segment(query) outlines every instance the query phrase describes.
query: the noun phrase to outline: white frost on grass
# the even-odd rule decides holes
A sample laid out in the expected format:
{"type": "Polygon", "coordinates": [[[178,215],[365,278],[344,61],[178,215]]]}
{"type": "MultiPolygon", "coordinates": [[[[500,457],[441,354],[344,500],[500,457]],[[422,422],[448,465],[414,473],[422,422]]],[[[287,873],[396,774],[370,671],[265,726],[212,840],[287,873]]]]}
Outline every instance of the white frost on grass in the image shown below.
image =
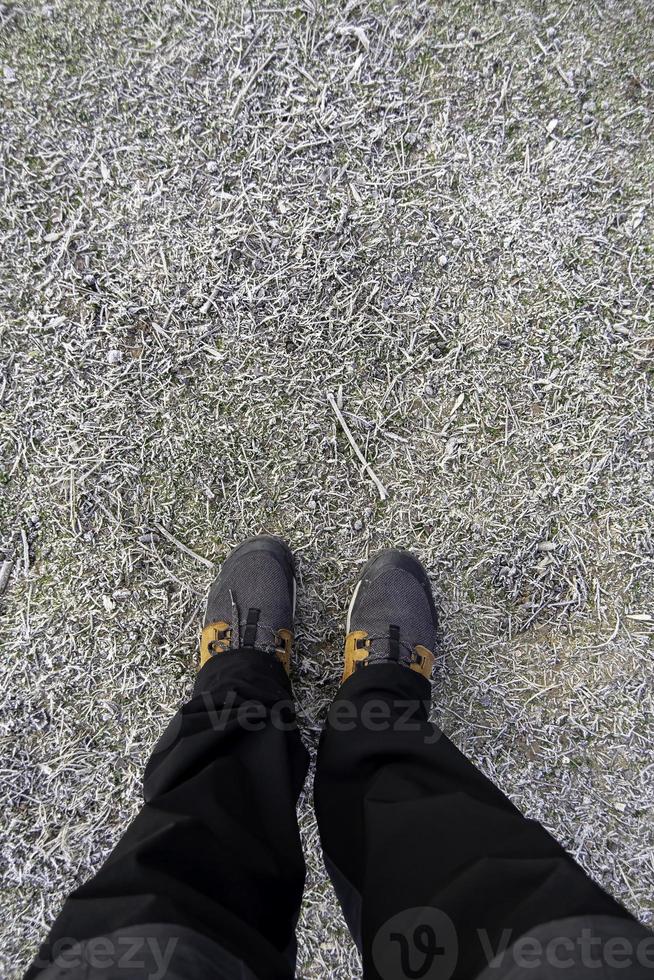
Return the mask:
{"type": "MultiPolygon", "coordinates": [[[[67,892],[96,868],[140,803],[139,782],[148,751],[192,683],[202,605],[214,567],[241,538],[264,529],[287,536],[298,554],[301,577],[295,685],[311,750],[339,676],[345,609],[357,570],[370,551],[391,544],[412,547],[429,567],[443,617],[442,652],[434,694],[435,715],[457,744],[529,814],[543,821],[594,877],[644,920],[652,923],[652,415],[651,91],[648,40],[654,28],[651,3],[596,3],[354,2],[144,4],[71,0],[47,4],[0,2],[0,561],[2,565],[2,974],[20,976],[67,892]]],[[[300,816],[310,871],[301,922],[299,973],[306,978],[357,976],[357,960],[322,865],[308,782],[300,816]]]]}

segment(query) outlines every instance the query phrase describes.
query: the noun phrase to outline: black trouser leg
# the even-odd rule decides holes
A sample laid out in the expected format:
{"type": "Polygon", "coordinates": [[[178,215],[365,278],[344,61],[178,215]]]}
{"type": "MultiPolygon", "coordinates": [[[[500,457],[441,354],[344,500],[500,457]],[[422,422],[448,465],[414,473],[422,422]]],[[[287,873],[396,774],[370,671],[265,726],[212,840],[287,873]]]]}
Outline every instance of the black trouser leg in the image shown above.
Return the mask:
{"type": "Polygon", "coordinates": [[[414,964],[421,964],[421,947],[427,956],[433,939],[445,938],[447,966],[441,975],[474,978],[487,964],[489,952],[549,921],[583,915],[628,917],[628,913],[589,878],[539,824],[526,818],[428,720],[430,686],[422,676],[393,664],[373,664],[358,671],[342,687],[333,705],[319,748],[315,789],[316,811],[327,864],[351,930],[362,952],[366,978],[412,975],[392,967],[394,955],[401,964],[402,945],[415,939],[414,964]],[[457,946],[455,969],[451,960],[452,945],[457,946]]]}
{"type": "Polygon", "coordinates": [[[175,716],[148,763],[144,784],[145,804],[97,875],[71,895],[53,927],[39,960],[46,962],[56,941],[68,936],[78,942],[142,924],[170,924],[171,936],[179,926],[211,939],[245,964],[261,980],[292,977],[295,951],[294,931],[301,900],[305,871],[296,816],[296,803],[306,775],[308,758],[296,727],[289,682],[281,665],[269,655],[243,650],[214,657],[199,673],[192,698],[175,716]]]}

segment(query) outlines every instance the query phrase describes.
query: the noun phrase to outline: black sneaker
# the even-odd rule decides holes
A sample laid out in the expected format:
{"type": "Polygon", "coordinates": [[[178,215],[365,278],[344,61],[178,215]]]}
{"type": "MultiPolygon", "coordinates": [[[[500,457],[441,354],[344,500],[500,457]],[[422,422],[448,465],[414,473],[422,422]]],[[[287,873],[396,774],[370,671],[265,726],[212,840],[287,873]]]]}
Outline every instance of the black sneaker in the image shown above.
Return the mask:
{"type": "Polygon", "coordinates": [[[214,655],[246,647],[276,655],[288,673],[292,646],[296,591],[295,566],[291,551],[280,538],[261,534],[246,541],[234,549],[224,563],[209,592],[200,648],[200,667],[214,655]]]}
{"type": "Polygon", "coordinates": [[[355,671],[375,662],[393,662],[418,672],[429,680],[433,666],[438,620],[430,584],[426,571],[418,560],[410,552],[388,549],[373,557],[364,567],[357,582],[348,612],[343,682],[355,671]]]}

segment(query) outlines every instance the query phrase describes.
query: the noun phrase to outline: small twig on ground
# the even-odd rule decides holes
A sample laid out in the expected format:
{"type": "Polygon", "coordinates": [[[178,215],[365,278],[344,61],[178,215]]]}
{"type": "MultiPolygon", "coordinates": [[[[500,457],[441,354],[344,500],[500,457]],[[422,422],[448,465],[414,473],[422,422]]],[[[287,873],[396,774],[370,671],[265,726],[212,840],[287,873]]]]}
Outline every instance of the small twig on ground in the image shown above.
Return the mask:
{"type": "Polygon", "coordinates": [[[264,60],[258,68],[252,74],[239,93],[233,105],[229,117],[234,118],[238,111],[243,100],[257,79],[266,69],[275,56],[272,52],[264,60]]]}
{"type": "Polygon", "coordinates": [[[177,547],[182,552],[200,562],[209,568],[213,570],[215,566],[213,562],[195,552],[176,538],[161,525],[154,525],[157,532],[161,534],[164,538],[177,547]]]}
{"type": "Polygon", "coordinates": [[[2,595],[6,589],[13,566],[13,561],[7,558],[0,566],[0,595],[2,595]]]}
{"type": "Polygon", "coordinates": [[[360,450],[349,429],[333,395],[328,392],[327,397],[334,412],[357,457],[360,461],[378,490],[379,495],[381,500],[386,500],[388,496],[388,492],[382,483],[376,475],[360,450]]]}
{"type": "Polygon", "coordinates": [[[25,575],[29,573],[30,564],[29,549],[29,545],[26,533],[24,529],[21,529],[21,537],[23,549],[23,559],[25,575]]]}

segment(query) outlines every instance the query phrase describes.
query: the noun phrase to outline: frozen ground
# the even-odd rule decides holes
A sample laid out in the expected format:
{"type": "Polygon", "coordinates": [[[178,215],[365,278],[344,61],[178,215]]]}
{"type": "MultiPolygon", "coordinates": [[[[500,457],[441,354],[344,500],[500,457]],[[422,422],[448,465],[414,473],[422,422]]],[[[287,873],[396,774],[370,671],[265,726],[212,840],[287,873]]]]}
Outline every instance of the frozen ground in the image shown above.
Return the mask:
{"type": "MultiPolygon", "coordinates": [[[[0,605],[2,616],[2,976],[19,977],[68,890],[91,875],[139,804],[139,778],[150,747],[192,682],[201,607],[213,570],[236,541],[263,528],[287,536],[298,553],[301,581],[295,685],[311,747],[339,677],[344,612],[353,579],[368,552],[391,543],[413,547],[430,569],[443,616],[443,643],[433,708],[448,734],[529,814],[542,820],[597,879],[646,922],[654,921],[652,709],[652,357],[652,3],[447,0],[140,2],[112,0],[1,1],[0,6],[0,491],[0,556],[14,563],[0,605]],[[388,497],[384,501],[337,421],[329,394],[388,497]]],[[[300,811],[310,872],[300,930],[300,974],[307,978],[356,977],[358,964],[321,864],[308,786],[300,811]]]]}

